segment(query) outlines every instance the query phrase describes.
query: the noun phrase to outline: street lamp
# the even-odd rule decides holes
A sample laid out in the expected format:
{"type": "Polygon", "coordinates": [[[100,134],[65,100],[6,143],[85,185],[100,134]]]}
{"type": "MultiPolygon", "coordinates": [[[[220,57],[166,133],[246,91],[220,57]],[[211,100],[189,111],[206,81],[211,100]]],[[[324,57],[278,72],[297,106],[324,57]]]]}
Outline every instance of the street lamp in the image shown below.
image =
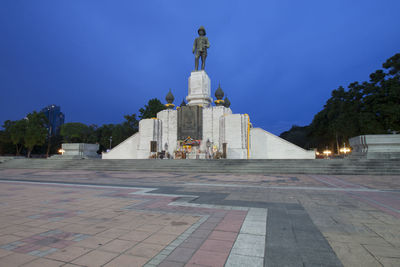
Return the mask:
{"type": "Polygon", "coordinates": [[[340,152],[346,155],[346,154],[350,152],[352,150],[350,148],[346,147],[346,146],[344,142],[344,147],[340,149],[340,152]]]}
{"type": "Polygon", "coordinates": [[[112,136],[110,136],[109,141],[110,141],[110,145],[109,149],[111,150],[112,142],[112,136]]]}
{"type": "Polygon", "coordinates": [[[332,154],[332,151],[328,149],[328,147],[326,147],[326,148],[323,152],[323,153],[326,159],[327,158],[332,154]]]}

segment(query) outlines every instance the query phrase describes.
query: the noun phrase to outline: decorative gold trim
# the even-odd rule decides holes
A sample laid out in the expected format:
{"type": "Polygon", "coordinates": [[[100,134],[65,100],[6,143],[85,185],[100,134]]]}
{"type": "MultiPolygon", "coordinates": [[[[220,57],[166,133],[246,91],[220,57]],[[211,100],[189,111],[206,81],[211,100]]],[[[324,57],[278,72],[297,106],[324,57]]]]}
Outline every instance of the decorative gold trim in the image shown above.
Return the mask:
{"type": "Polygon", "coordinates": [[[247,129],[248,127],[247,132],[247,159],[251,158],[250,157],[250,146],[249,148],[250,144],[250,118],[248,114],[244,114],[246,117],[247,115],[248,120],[247,129]]]}

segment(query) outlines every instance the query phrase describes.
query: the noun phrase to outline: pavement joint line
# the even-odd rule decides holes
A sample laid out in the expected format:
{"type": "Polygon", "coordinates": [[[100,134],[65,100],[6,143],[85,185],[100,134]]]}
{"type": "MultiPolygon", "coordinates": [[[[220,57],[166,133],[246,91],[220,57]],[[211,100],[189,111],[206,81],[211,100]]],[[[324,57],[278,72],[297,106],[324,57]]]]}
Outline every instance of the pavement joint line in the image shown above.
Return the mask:
{"type": "Polygon", "coordinates": [[[53,185],[63,185],[80,187],[84,187],[103,188],[108,188],[125,189],[129,188],[130,189],[143,189],[141,188],[135,187],[127,185],[125,186],[120,186],[104,185],[92,184],[94,185],[88,184],[71,183],[51,182],[47,182],[31,181],[11,180],[0,179],[0,182],[3,183],[23,183],[34,184],[53,185]]]}
{"type": "Polygon", "coordinates": [[[204,183],[186,183],[183,185],[200,186],[220,187],[247,188],[261,188],[265,189],[294,190],[303,190],[326,191],[333,191],[356,192],[389,192],[394,190],[392,189],[379,189],[359,188],[341,188],[337,187],[333,188],[325,187],[310,187],[298,186],[300,187],[292,186],[264,186],[233,184],[220,184],[214,183],[216,184],[204,183]]]}
{"type": "MultiPolygon", "coordinates": [[[[332,191],[355,192],[399,192],[400,190],[392,189],[382,189],[360,188],[341,188],[337,187],[335,188],[323,187],[285,186],[272,186],[250,185],[235,184],[201,183],[182,183],[174,186],[183,186],[187,185],[196,186],[224,187],[241,188],[260,188],[267,189],[290,190],[303,190],[326,191],[332,191]]],[[[49,182],[20,180],[6,179],[0,178],[0,182],[7,183],[25,183],[34,184],[57,185],[62,185],[82,187],[104,188],[131,189],[143,189],[144,187],[125,185],[121,186],[111,185],[87,184],[73,183],[49,182]]],[[[154,194],[154,196],[162,196],[185,197],[199,197],[192,195],[185,195],[163,194],[150,193],[146,195],[154,194]]],[[[149,188],[153,190],[159,189],[156,187],[149,188]]]]}
{"type": "Polygon", "coordinates": [[[345,181],[334,176],[330,177],[325,176],[321,176],[324,177],[326,179],[330,179],[330,178],[335,180],[343,184],[345,184],[353,186],[364,189],[369,189],[365,187],[364,186],[349,182],[345,181]]]}
{"type": "Polygon", "coordinates": [[[194,224],[190,227],[183,233],[165,248],[155,256],[142,267],[149,267],[156,266],[159,264],[166,258],[181,244],[203,223],[211,216],[209,215],[203,215],[203,217],[201,218],[194,224]],[[181,237],[185,237],[186,238],[181,238],[181,237]]]}
{"type": "Polygon", "coordinates": [[[231,267],[242,266],[238,263],[238,259],[244,259],[248,262],[251,261],[253,267],[263,267],[264,263],[263,257],[264,259],[266,240],[266,230],[268,210],[260,208],[250,208],[246,216],[239,233],[228,257],[226,262],[225,267],[231,267]],[[249,244],[246,242],[249,237],[255,241],[259,240],[262,242],[253,242],[249,244]],[[249,254],[249,252],[243,252],[241,251],[251,250],[253,254],[249,254]]]}
{"type": "Polygon", "coordinates": [[[400,213],[400,210],[394,208],[377,201],[370,198],[368,198],[364,196],[352,193],[348,193],[352,196],[358,198],[360,198],[366,201],[367,202],[375,204],[382,207],[390,210],[397,213],[400,213]]]}
{"type": "Polygon", "coordinates": [[[177,197],[181,197],[192,198],[196,198],[199,196],[192,195],[188,195],[170,194],[154,193],[150,193],[148,192],[154,191],[160,188],[155,187],[151,188],[150,188],[130,187],[133,189],[138,189],[138,191],[129,193],[130,194],[137,195],[154,196],[158,196],[177,197]]]}
{"type": "Polygon", "coordinates": [[[75,183],[58,183],[46,182],[24,181],[4,180],[0,180],[0,182],[5,183],[25,183],[34,184],[55,185],[63,185],[72,186],[83,187],[106,188],[127,189],[127,188],[135,190],[139,190],[136,192],[132,192],[128,194],[150,196],[174,197],[198,198],[198,196],[194,195],[183,195],[173,194],[151,193],[147,193],[153,191],[160,189],[157,187],[148,188],[126,185],[128,186],[120,186],[98,185],[79,184],[75,183]]]}
{"type": "Polygon", "coordinates": [[[313,179],[325,184],[332,186],[334,188],[342,188],[337,185],[328,181],[327,182],[325,177],[322,179],[318,177],[315,175],[310,175],[311,179],[312,177],[313,179]]]}
{"type": "Polygon", "coordinates": [[[220,205],[202,204],[195,203],[179,202],[172,202],[167,205],[172,206],[181,206],[190,207],[201,208],[214,209],[233,210],[237,210],[248,211],[249,209],[248,207],[232,206],[224,205],[220,205]]]}
{"type": "Polygon", "coordinates": [[[170,214],[170,213],[183,215],[200,216],[200,217],[206,215],[204,214],[194,212],[182,211],[175,211],[171,210],[165,211],[161,210],[157,210],[139,209],[129,209],[135,211],[142,212],[158,214],[170,214]]]}

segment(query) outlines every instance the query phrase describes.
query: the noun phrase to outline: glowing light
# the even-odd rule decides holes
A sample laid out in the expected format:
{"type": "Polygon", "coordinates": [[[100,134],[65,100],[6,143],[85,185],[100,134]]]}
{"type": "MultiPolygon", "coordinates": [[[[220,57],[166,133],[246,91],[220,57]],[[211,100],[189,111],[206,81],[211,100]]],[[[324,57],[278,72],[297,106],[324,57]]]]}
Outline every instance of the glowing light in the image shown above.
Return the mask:
{"type": "Polygon", "coordinates": [[[333,153],[331,151],[327,149],[328,150],[324,150],[323,153],[327,158],[329,156],[333,153]]]}
{"type": "Polygon", "coordinates": [[[59,153],[63,155],[65,152],[65,150],[61,148],[61,149],[58,150],[59,153]]]}
{"type": "Polygon", "coordinates": [[[351,150],[351,149],[347,147],[344,147],[340,149],[340,152],[346,154],[350,152],[351,150]]]}

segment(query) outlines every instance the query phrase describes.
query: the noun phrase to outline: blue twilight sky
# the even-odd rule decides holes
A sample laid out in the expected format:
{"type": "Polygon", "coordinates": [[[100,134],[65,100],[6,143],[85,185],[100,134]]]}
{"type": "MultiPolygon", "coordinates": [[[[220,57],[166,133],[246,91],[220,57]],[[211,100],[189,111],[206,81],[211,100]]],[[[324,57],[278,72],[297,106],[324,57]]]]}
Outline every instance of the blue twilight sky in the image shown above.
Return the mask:
{"type": "Polygon", "coordinates": [[[219,82],[230,99],[234,113],[248,113],[254,126],[263,128],[277,135],[293,126],[309,124],[316,113],[322,109],[332,90],[341,85],[345,86],[354,81],[364,81],[369,79],[369,74],[379,68],[385,60],[400,51],[400,0],[306,0],[302,1],[276,0],[251,1],[217,0],[190,1],[158,0],[0,0],[0,125],[7,119],[17,120],[34,110],[39,110],[48,104],[58,104],[66,116],[66,122],[82,122],[88,124],[118,123],[124,120],[122,115],[136,113],[150,99],[156,97],[165,102],[164,98],[170,87],[175,97],[175,104],[179,104],[187,94],[187,80],[194,67],[194,57],[190,51],[199,26],[204,25],[211,45],[208,54],[206,70],[210,77],[213,96],[219,82]]]}

